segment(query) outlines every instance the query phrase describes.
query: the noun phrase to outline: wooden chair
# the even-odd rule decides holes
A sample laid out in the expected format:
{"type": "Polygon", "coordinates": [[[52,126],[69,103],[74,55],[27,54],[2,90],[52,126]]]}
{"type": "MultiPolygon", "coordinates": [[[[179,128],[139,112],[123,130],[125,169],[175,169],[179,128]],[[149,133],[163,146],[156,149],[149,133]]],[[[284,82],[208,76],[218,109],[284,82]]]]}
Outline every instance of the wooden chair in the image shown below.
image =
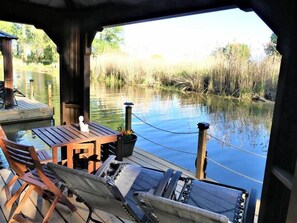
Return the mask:
{"type": "MultiPolygon", "coordinates": [[[[10,199],[11,195],[9,189],[9,188],[13,186],[16,181],[17,181],[19,177],[16,173],[7,183],[7,184],[3,186],[1,190],[5,190],[6,193],[7,201],[10,199]]],[[[44,164],[52,161],[52,159],[46,150],[47,149],[41,149],[37,151],[37,155],[41,163],[44,164]]],[[[0,138],[8,139],[1,125],[0,126],[0,138]]],[[[3,148],[4,146],[1,140],[0,141],[0,147],[3,148]]],[[[7,160],[9,164],[9,161],[7,157],[6,157],[7,160]]],[[[6,156],[5,152],[4,155],[6,156]]]]}
{"type": "Polygon", "coordinates": [[[62,191],[55,185],[60,181],[53,176],[51,172],[47,169],[45,165],[42,165],[35,150],[33,146],[22,145],[3,138],[0,138],[1,143],[3,147],[2,148],[5,155],[8,160],[11,170],[12,168],[20,180],[24,182],[22,186],[11,198],[8,202],[8,205],[12,205],[12,204],[20,195],[24,190],[24,189],[28,184],[28,189],[12,215],[10,221],[12,221],[12,218],[19,221],[24,220],[22,216],[16,213],[21,211],[25,203],[33,191],[34,190],[40,195],[47,199],[53,198],[51,205],[47,213],[44,217],[43,222],[47,222],[51,215],[58,202],[65,204],[70,210],[75,211],[76,207],[62,194],[62,191]]]}

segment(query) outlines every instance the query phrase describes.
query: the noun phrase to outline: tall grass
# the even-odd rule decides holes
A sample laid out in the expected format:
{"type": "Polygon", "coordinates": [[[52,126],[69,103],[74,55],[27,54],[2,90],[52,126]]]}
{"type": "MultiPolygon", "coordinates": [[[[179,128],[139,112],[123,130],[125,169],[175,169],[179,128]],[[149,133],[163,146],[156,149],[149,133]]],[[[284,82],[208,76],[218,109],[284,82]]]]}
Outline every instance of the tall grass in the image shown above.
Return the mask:
{"type": "Polygon", "coordinates": [[[142,59],[119,53],[102,54],[92,60],[92,78],[100,79],[104,79],[110,84],[122,84],[126,83],[137,84],[142,84],[150,86],[162,86],[171,87],[186,91],[191,91],[243,98],[250,98],[254,93],[269,100],[274,100],[275,98],[280,62],[280,57],[268,57],[259,62],[255,62],[238,58],[229,58],[224,55],[220,54],[210,57],[202,63],[195,61],[187,61],[176,63],[170,63],[159,57],[142,59]]]}

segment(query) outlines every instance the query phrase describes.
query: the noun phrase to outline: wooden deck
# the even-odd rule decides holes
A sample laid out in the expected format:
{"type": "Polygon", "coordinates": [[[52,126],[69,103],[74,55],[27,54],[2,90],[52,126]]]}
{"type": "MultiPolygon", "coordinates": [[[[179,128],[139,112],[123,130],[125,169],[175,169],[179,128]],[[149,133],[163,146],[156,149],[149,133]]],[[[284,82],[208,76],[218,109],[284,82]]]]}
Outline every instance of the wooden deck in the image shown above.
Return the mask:
{"type": "MultiPolygon", "coordinates": [[[[194,174],[188,171],[173,164],[163,160],[151,154],[136,148],[135,149],[133,155],[127,158],[124,158],[124,162],[125,161],[143,166],[164,170],[166,170],[169,168],[178,169],[182,171],[187,176],[194,177],[194,174]]],[[[85,222],[88,214],[88,210],[84,204],[76,202],[74,197],[69,199],[75,204],[78,209],[77,211],[72,213],[69,209],[59,204],[48,222],[53,222],[57,223],[64,222],[85,222]]],[[[49,203],[43,199],[37,197],[36,193],[33,193],[26,205],[26,207],[22,212],[27,216],[35,220],[33,222],[42,222],[42,216],[45,214],[49,207],[49,203]]],[[[1,207],[0,212],[0,222],[6,222],[10,215],[11,209],[4,208],[4,203],[6,200],[5,192],[2,190],[0,193],[0,203],[1,207]]],[[[96,213],[98,220],[108,223],[119,223],[122,222],[115,217],[115,216],[96,210],[95,214],[96,213]]],[[[0,171],[1,176],[0,179],[0,189],[12,175],[9,170],[4,169],[0,171]]],[[[14,191],[21,185],[17,185],[13,190],[14,191]]],[[[254,221],[257,222],[257,215],[254,221]]]]}
{"type": "Polygon", "coordinates": [[[30,99],[26,97],[20,97],[16,96],[16,98],[18,105],[13,107],[12,109],[5,109],[4,107],[0,109],[0,123],[3,124],[10,124],[24,122],[32,121],[51,120],[53,119],[54,111],[52,107],[49,107],[45,104],[39,102],[35,100],[30,99]]]}

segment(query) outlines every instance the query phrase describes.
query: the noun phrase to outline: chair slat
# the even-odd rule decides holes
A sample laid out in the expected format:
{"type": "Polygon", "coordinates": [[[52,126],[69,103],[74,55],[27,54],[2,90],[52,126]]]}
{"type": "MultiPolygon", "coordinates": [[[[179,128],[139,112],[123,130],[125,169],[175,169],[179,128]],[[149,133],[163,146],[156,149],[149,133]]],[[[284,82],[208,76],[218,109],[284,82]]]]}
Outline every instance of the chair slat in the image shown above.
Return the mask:
{"type": "MultiPolygon", "coordinates": [[[[28,190],[24,190],[24,188],[20,188],[7,202],[7,203],[12,205],[22,193],[22,192],[26,191],[21,201],[17,207],[11,215],[11,218],[17,217],[17,215],[22,209],[26,201],[29,197],[32,191],[35,190],[39,195],[43,196],[45,194],[50,196],[43,197],[48,199],[53,197],[54,201],[49,209],[47,213],[44,217],[43,222],[48,222],[49,219],[58,202],[60,202],[68,206],[69,210],[75,211],[76,207],[62,194],[62,192],[56,185],[59,181],[55,176],[42,165],[38,157],[38,155],[34,147],[30,146],[23,145],[13,142],[2,137],[0,141],[2,149],[9,163],[11,168],[15,171],[19,179],[23,181],[25,185],[29,186],[28,190]],[[52,193],[50,195],[48,191],[52,193]]],[[[9,219],[9,223],[10,221],[13,219],[9,219]]]]}

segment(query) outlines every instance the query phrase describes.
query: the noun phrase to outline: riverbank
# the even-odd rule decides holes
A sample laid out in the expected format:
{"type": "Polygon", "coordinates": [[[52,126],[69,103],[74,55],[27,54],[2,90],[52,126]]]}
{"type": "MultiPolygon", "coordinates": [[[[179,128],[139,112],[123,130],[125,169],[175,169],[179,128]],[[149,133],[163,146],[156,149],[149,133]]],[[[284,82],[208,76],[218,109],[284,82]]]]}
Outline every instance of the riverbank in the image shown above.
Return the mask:
{"type": "MultiPolygon", "coordinates": [[[[178,91],[204,93],[250,100],[254,100],[256,95],[264,101],[275,101],[280,61],[280,56],[268,57],[258,62],[234,58],[227,58],[223,55],[210,56],[206,61],[195,61],[191,60],[176,62],[170,62],[161,57],[156,56],[149,58],[137,58],[118,52],[116,53],[106,53],[91,59],[91,79],[104,82],[109,86],[123,86],[124,84],[141,85],[178,91]]],[[[14,59],[14,70],[23,71],[30,71],[49,74],[59,74],[59,64],[44,65],[31,63],[27,64],[18,59],[14,59]]],[[[3,77],[3,64],[1,56],[0,59],[0,77],[3,77]]]]}
{"type": "Polygon", "coordinates": [[[210,56],[206,61],[192,61],[188,60],[174,63],[167,61],[161,57],[154,57],[142,59],[119,53],[112,53],[110,54],[104,54],[92,59],[92,72],[91,77],[100,81],[104,80],[108,85],[121,85],[126,83],[139,84],[148,86],[172,88],[184,91],[191,91],[201,93],[205,93],[251,100],[252,96],[256,94],[267,100],[274,101],[275,97],[279,71],[280,57],[268,57],[260,61],[243,60],[242,58],[229,58],[224,55],[219,54],[214,56],[210,56]]]}

